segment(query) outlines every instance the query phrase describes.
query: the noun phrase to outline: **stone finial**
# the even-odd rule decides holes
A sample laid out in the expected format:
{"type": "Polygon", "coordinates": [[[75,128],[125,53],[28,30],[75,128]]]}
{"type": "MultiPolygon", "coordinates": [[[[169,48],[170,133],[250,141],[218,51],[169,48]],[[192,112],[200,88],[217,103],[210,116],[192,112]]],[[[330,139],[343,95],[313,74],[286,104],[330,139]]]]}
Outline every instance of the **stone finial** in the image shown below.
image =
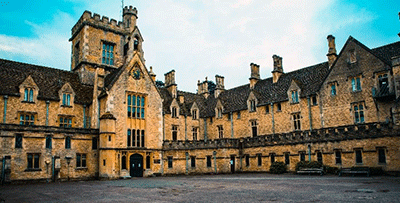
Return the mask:
{"type": "Polygon", "coordinates": [[[153,69],[151,65],[150,68],[149,74],[153,81],[157,80],[156,79],[156,75],[153,71],[153,69]]]}

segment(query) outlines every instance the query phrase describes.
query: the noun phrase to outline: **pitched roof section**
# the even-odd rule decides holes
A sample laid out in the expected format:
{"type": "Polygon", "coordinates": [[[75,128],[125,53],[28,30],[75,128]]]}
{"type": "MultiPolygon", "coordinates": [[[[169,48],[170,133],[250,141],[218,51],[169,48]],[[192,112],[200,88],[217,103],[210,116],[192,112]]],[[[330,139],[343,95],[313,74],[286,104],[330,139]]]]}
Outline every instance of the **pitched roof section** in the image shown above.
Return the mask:
{"type": "Polygon", "coordinates": [[[393,43],[372,49],[373,54],[374,53],[387,63],[390,64],[391,64],[392,57],[399,56],[400,54],[400,42],[397,42],[393,43]]]}
{"type": "Polygon", "coordinates": [[[39,90],[38,99],[47,100],[60,100],[58,92],[64,84],[69,83],[73,89],[76,95],[75,98],[75,103],[88,104],[92,102],[93,90],[92,86],[83,85],[80,81],[78,73],[51,68],[18,62],[2,59],[0,59],[0,82],[1,80],[0,91],[0,95],[10,95],[19,96],[19,85],[30,75],[38,86],[39,90]]]}

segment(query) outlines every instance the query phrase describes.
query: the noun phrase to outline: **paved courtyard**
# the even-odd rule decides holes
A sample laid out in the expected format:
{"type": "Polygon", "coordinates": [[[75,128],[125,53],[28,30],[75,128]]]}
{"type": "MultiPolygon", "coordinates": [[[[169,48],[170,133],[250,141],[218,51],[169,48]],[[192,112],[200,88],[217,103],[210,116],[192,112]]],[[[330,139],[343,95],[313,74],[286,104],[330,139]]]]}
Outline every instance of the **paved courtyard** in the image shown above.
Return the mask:
{"type": "Polygon", "coordinates": [[[349,177],[294,175],[290,174],[283,175],[261,174],[234,174],[232,175],[213,175],[143,178],[137,178],[125,180],[101,181],[62,182],[52,183],[33,183],[21,185],[8,185],[0,186],[0,202],[101,202],[387,202],[400,202],[400,177],[349,177]]]}

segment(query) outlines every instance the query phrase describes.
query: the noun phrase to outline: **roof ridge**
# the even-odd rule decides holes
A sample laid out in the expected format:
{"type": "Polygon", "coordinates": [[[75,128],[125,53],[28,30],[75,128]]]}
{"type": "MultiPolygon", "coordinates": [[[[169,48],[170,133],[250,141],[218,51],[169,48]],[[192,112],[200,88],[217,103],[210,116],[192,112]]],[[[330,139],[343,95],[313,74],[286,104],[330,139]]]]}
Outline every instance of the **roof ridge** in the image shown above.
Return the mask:
{"type": "Polygon", "coordinates": [[[396,41],[398,42],[394,42],[384,45],[373,48],[371,50],[375,51],[375,50],[386,47],[391,46],[398,43],[400,44],[400,41],[396,41]]]}
{"type": "Polygon", "coordinates": [[[0,58],[0,60],[1,60],[5,61],[19,64],[23,65],[27,65],[32,66],[39,68],[44,68],[56,71],[65,72],[72,74],[78,74],[69,70],[66,70],[52,67],[40,65],[27,63],[28,62],[20,62],[6,59],[0,58]]]}

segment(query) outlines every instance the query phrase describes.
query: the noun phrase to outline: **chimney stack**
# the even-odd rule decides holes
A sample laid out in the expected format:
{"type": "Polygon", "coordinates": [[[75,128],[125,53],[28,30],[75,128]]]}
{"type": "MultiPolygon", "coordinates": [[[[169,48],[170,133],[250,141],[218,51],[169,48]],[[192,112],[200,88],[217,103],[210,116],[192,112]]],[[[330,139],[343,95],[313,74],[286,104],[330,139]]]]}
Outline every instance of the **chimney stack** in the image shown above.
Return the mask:
{"type": "Polygon", "coordinates": [[[208,82],[207,77],[204,79],[206,80],[201,83],[200,84],[200,80],[198,80],[198,93],[199,95],[203,95],[206,98],[208,98],[209,94],[208,87],[208,82]]]}
{"type": "Polygon", "coordinates": [[[282,57],[275,55],[273,55],[274,68],[272,72],[273,76],[273,83],[276,83],[279,79],[282,74],[283,74],[282,57]]]}
{"type": "Polygon", "coordinates": [[[177,98],[177,84],[175,82],[175,70],[171,70],[171,71],[165,74],[164,73],[165,79],[165,88],[167,88],[167,89],[172,96],[173,98],[177,98]]]}
{"type": "Polygon", "coordinates": [[[335,41],[335,37],[331,35],[328,35],[327,37],[329,50],[328,51],[328,55],[327,53],[329,67],[330,69],[336,59],[337,57],[335,41]]]}
{"type": "Polygon", "coordinates": [[[258,81],[259,79],[260,81],[260,72],[259,68],[260,66],[256,64],[252,63],[250,64],[251,72],[251,77],[249,78],[250,82],[250,88],[253,89],[255,85],[258,81]]]}
{"type": "Polygon", "coordinates": [[[224,77],[222,76],[216,75],[215,78],[216,83],[216,87],[214,93],[215,98],[217,98],[221,92],[222,93],[225,89],[224,88],[224,77]]]}

